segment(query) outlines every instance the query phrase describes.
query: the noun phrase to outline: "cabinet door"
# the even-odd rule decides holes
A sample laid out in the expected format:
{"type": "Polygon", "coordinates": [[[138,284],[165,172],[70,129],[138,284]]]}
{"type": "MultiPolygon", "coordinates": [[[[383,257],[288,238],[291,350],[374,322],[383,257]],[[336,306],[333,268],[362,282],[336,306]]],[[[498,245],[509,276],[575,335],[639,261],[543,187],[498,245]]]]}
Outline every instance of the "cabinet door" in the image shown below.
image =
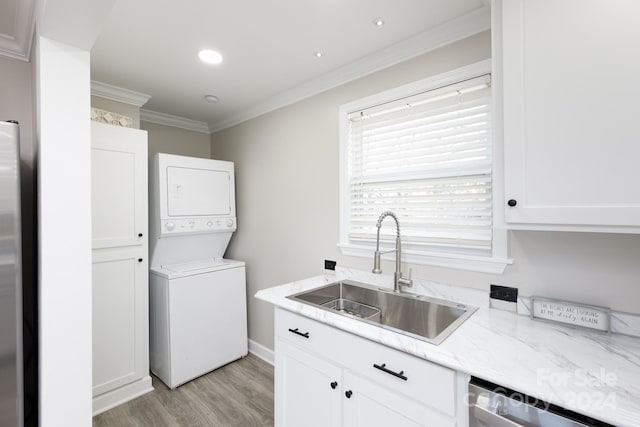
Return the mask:
{"type": "Polygon", "coordinates": [[[139,256],[139,250],[119,250],[94,253],[93,258],[92,288],[93,292],[93,395],[95,396],[142,378],[148,373],[148,262],[139,256]]]}
{"type": "Polygon", "coordinates": [[[372,381],[366,379],[347,370],[344,374],[343,396],[344,400],[344,426],[355,427],[387,426],[400,427],[455,427],[456,423],[454,419],[439,413],[423,405],[372,381]]]}
{"type": "Polygon", "coordinates": [[[633,53],[638,51],[640,3],[636,0],[510,0],[496,3],[497,9],[502,6],[502,16],[496,28],[496,58],[502,58],[504,154],[505,180],[505,218],[507,223],[561,225],[597,230],[597,226],[616,227],[621,231],[640,232],[640,169],[637,162],[640,157],[640,128],[638,124],[637,103],[640,98],[640,86],[636,83],[640,72],[640,56],[633,53]]]}
{"type": "Polygon", "coordinates": [[[341,368],[321,358],[315,356],[281,339],[276,339],[275,392],[275,427],[336,427],[341,425],[341,368]]]}
{"type": "Polygon", "coordinates": [[[349,371],[344,372],[344,389],[343,393],[344,403],[344,425],[351,427],[390,426],[397,427],[455,427],[455,420],[434,411],[421,404],[376,383],[366,379],[349,371]]]}
{"type": "Polygon", "coordinates": [[[145,131],[92,122],[92,237],[94,249],[119,247],[143,244],[147,231],[147,190],[147,135],[145,131]]]}

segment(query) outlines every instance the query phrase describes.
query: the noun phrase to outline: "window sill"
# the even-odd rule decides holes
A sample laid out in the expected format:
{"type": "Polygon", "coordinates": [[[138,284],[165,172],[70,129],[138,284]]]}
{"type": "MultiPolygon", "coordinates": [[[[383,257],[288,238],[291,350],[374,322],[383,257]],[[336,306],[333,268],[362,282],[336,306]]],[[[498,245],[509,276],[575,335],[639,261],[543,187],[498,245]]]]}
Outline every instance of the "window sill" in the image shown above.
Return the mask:
{"type": "MultiPolygon", "coordinates": [[[[402,250],[402,261],[405,263],[440,267],[493,274],[503,274],[504,270],[506,266],[512,264],[514,260],[507,258],[472,256],[468,255],[446,254],[430,252],[407,250],[402,250]]],[[[338,245],[343,255],[369,258],[373,259],[373,255],[374,249],[371,247],[340,243],[338,245]]],[[[396,258],[394,253],[382,254],[382,260],[389,260],[393,261],[396,258]]]]}

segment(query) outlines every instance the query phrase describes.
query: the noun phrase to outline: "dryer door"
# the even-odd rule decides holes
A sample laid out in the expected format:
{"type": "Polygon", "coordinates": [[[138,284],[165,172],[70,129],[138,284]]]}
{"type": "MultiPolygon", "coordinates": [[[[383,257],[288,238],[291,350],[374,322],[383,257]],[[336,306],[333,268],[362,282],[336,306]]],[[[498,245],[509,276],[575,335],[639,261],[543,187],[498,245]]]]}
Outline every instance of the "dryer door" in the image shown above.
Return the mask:
{"type": "Polygon", "coordinates": [[[179,167],[169,166],[167,170],[167,212],[170,217],[201,216],[225,216],[232,215],[231,175],[228,171],[179,167]]]}

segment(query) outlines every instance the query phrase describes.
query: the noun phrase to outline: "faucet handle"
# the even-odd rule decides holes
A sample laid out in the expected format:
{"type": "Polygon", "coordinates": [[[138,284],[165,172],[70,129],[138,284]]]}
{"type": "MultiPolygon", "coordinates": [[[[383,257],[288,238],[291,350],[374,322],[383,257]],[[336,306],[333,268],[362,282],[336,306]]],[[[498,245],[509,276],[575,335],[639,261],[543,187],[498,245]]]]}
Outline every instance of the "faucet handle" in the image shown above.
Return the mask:
{"type": "Polygon", "coordinates": [[[408,287],[412,287],[413,283],[412,278],[412,268],[409,268],[409,273],[407,278],[402,277],[402,274],[400,275],[399,282],[402,285],[408,287]]]}

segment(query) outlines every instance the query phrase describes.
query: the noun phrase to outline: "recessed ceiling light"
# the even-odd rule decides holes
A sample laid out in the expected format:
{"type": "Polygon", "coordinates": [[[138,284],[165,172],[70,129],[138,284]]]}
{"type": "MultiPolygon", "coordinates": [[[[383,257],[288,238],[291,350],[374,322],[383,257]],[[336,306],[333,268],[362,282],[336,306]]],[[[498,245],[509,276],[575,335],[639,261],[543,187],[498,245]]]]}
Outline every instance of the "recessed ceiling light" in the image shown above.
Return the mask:
{"type": "Polygon", "coordinates": [[[205,95],[204,98],[207,102],[212,103],[216,103],[220,100],[219,99],[217,96],[213,95],[205,95]]]}
{"type": "Polygon", "coordinates": [[[210,64],[220,64],[223,60],[223,58],[221,54],[215,51],[211,50],[201,50],[198,54],[199,58],[204,62],[210,64]]]}
{"type": "Polygon", "coordinates": [[[385,21],[381,18],[376,18],[373,22],[373,23],[376,27],[380,27],[384,25],[385,23],[385,21]]]}
{"type": "Polygon", "coordinates": [[[322,57],[323,55],[323,53],[319,51],[315,51],[314,53],[313,51],[313,55],[318,58],[322,57]]]}

